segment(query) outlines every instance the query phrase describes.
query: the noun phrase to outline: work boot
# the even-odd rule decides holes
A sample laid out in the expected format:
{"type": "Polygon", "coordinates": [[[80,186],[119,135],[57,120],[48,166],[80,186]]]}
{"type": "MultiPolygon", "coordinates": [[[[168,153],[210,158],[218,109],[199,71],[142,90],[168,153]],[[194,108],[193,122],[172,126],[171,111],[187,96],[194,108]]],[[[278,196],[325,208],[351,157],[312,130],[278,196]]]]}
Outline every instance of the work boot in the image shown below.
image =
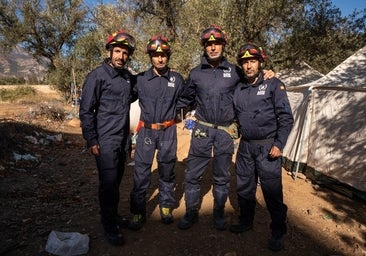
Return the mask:
{"type": "Polygon", "coordinates": [[[121,246],[125,243],[123,235],[120,233],[107,233],[105,234],[109,243],[114,246],[121,246]]]}
{"type": "Polygon", "coordinates": [[[116,219],[117,227],[120,229],[128,228],[129,224],[129,220],[125,217],[123,217],[119,215],[118,214],[116,219]]]}
{"type": "Polygon", "coordinates": [[[170,224],[174,222],[173,216],[170,208],[163,207],[159,209],[161,210],[160,211],[161,219],[162,223],[166,224],[170,224]]]}
{"type": "Polygon", "coordinates": [[[253,229],[253,223],[244,223],[244,221],[240,220],[238,224],[231,225],[230,228],[229,228],[232,233],[242,233],[253,229]]]}
{"type": "Polygon", "coordinates": [[[104,227],[105,235],[109,243],[114,246],[120,246],[124,244],[125,243],[123,235],[119,232],[117,227],[105,226],[104,227]]]}
{"type": "Polygon", "coordinates": [[[274,252],[282,250],[284,246],[283,243],[283,238],[282,236],[278,237],[276,237],[272,235],[268,243],[268,248],[272,251],[276,251],[274,252]]]}
{"type": "Polygon", "coordinates": [[[223,231],[221,230],[226,230],[226,225],[227,223],[225,219],[224,213],[224,209],[220,209],[222,208],[218,209],[214,209],[213,213],[214,219],[214,227],[218,230],[223,231]]]}
{"type": "Polygon", "coordinates": [[[132,221],[129,224],[128,228],[134,230],[138,230],[142,228],[144,223],[145,223],[146,219],[145,215],[139,214],[135,214],[133,217],[132,221]]]}
{"type": "Polygon", "coordinates": [[[184,230],[189,229],[192,225],[198,221],[198,210],[188,210],[184,216],[179,222],[178,224],[178,228],[184,230]]]}

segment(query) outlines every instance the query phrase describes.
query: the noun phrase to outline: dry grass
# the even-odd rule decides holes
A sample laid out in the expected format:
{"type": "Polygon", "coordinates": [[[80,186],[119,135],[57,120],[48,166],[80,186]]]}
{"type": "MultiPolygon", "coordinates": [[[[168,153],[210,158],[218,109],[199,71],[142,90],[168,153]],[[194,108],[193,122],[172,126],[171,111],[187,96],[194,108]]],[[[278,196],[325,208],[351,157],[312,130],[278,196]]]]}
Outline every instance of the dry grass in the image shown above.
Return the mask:
{"type": "Polygon", "coordinates": [[[0,88],[0,102],[9,102],[23,104],[35,104],[43,102],[55,102],[62,101],[62,96],[48,85],[2,85],[0,88]]]}

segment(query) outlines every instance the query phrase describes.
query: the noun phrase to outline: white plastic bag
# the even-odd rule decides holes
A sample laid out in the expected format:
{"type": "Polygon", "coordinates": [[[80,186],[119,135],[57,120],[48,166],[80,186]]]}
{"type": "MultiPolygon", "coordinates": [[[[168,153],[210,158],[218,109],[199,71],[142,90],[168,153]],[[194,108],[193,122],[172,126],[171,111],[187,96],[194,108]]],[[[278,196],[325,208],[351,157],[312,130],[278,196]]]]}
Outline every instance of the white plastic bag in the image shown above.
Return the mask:
{"type": "Polygon", "coordinates": [[[45,250],[49,253],[60,256],[71,256],[85,254],[89,251],[89,239],[88,235],[82,234],[75,232],[67,232],[51,231],[48,238],[46,245],[45,250]]]}

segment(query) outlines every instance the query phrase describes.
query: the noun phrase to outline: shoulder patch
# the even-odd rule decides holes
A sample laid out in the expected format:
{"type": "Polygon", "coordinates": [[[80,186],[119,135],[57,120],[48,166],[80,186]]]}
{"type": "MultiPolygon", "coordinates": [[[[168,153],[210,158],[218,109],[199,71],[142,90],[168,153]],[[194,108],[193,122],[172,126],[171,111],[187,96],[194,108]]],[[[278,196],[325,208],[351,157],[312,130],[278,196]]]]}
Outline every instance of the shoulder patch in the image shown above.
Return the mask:
{"type": "Polygon", "coordinates": [[[285,87],[282,83],[280,86],[280,90],[285,90],[285,87]]]}

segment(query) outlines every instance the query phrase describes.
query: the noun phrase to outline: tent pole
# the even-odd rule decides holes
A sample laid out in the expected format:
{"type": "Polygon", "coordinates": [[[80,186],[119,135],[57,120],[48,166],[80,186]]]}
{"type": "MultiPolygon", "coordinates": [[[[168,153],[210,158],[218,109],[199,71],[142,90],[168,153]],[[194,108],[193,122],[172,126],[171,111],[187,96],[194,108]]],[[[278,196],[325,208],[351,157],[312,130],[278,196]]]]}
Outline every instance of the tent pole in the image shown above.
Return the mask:
{"type": "MultiPolygon", "coordinates": [[[[306,127],[308,119],[308,108],[306,108],[306,110],[304,122],[302,129],[300,140],[299,149],[297,157],[296,167],[295,171],[295,175],[294,180],[298,179],[297,178],[298,172],[299,171],[300,159],[302,152],[302,147],[304,140],[304,135],[306,131],[306,127]]],[[[308,98],[311,93],[311,91],[312,87],[310,87],[307,91],[308,95],[307,93],[306,98],[307,96],[308,98]]]]}

